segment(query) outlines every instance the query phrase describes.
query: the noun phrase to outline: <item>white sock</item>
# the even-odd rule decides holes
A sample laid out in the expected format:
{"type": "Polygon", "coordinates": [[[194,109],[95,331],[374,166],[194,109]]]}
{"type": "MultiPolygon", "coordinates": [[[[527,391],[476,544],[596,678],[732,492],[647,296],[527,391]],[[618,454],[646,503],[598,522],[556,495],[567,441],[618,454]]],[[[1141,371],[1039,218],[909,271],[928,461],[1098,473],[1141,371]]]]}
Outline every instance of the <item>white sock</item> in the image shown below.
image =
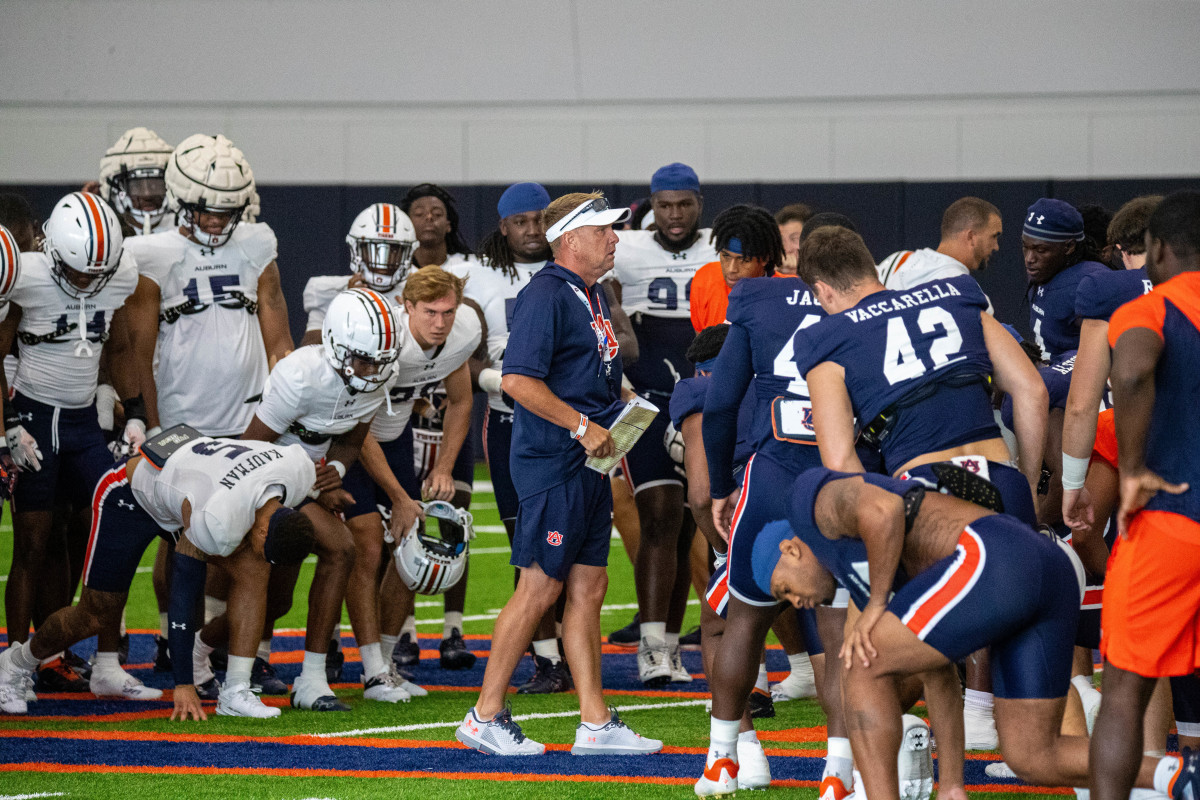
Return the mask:
{"type": "Polygon", "coordinates": [[[667,647],[669,651],[673,650],[679,646],[680,633],[678,631],[674,632],[666,632],[664,636],[667,647]]]}
{"type": "Polygon", "coordinates": [[[93,671],[101,674],[122,671],[119,661],[117,652],[103,652],[99,651],[95,653],[93,660],[93,671]]]}
{"type": "Polygon", "coordinates": [[[327,653],[323,652],[317,652],[305,651],[302,664],[302,670],[298,680],[320,681],[323,685],[327,683],[327,679],[325,670],[327,653]]]}
{"type": "Polygon", "coordinates": [[[385,661],[391,659],[392,655],[399,640],[399,636],[380,635],[380,645],[381,655],[384,657],[385,661]]]}
{"type": "Polygon", "coordinates": [[[744,731],[738,734],[738,743],[753,743],[757,744],[759,742],[756,730],[752,729],[747,731],[744,731]]]}
{"type": "Polygon", "coordinates": [[[160,628],[159,634],[162,639],[167,639],[169,635],[169,629],[168,612],[159,612],[160,628]]]}
{"type": "Polygon", "coordinates": [[[1169,785],[1172,778],[1178,770],[1182,768],[1182,759],[1175,756],[1169,756],[1161,758],[1156,768],[1153,780],[1153,788],[1158,792],[1165,794],[1169,794],[1169,785]]]}
{"type": "Polygon", "coordinates": [[[549,660],[554,664],[560,663],[561,659],[557,643],[557,639],[546,639],[544,640],[538,640],[533,642],[533,648],[536,655],[549,660]]]}
{"type": "Polygon", "coordinates": [[[450,638],[453,629],[457,628],[461,634],[462,630],[463,620],[463,613],[446,611],[444,615],[443,634],[443,639],[450,638]]]}
{"type": "Polygon", "coordinates": [[[40,661],[30,654],[29,642],[15,644],[9,648],[13,665],[19,669],[27,673],[34,671],[40,666],[40,661]]]}
{"type": "Polygon", "coordinates": [[[261,640],[257,649],[256,656],[269,663],[270,659],[272,644],[272,640],[270,637],[265,639],[261,640]]]}
{"type": "Polygon", "coordinates": [[[1163,758],[1166,754],[1166,749],[1165,748],[1150,749],[1144,750],[1144,755],[1153,758],[1163,758]]]}
{"type": "Polygon", "coordinates": [[[204,599],[204,620],[206,624],[216,617],[226,612],[227,602],[207,595],[206,595],[204,599]]]}
{"type": "Polygon", "coordinates": [[[119,633],[121,636],[125,636],[127,632],[126,619],[126,612],[123,607],[119,627],[119,633]]]}
{"type": "Polygon", "coordinates": [[[994,696],[992,693],[969,689],[965,689],[964,707],[972,708],[978,713],[983,713],[990,717],[994,704],[994,696]]]}
{"type": "Polygon", "coordinates": [[[653,639],[659,641],[665,641],[666,630],[666,622],[647,622],[643,621],[640,625],[640,636],[644,639],[653,639]]]}
{"type": "Polygon", "coordinates": [[[227,663],[226,686],[250,685],[251,674],[254,658],[229,654],[227,663]]]}
{"type": "Polygon", "coordinates": [[[406,619],[402,626],[400,633],[401,638],[406,633],[410,635],[410,639],[415,642],[417,641],[417,632],[415,616],[411,615],[406,618],[406,619]]]}
{"type": "Polygon", "coordinates": [[[796,675],[802,678],[813,678],[814,674],[811,660],[807,652],[801,652],[796,654],[788,656],[791,674],[796,675]]]}
{"type": "Polygon", "coordinates": [[[360,645],[359,650],[362,663],[364,678],[369,679],[379,675],[387,671],[386,663],[381,652],[381,645],[378,641],[370,644],[360,645]]]}
{"type": "Polygon", "coordinates": [[[736,743],[739,737],[739,731],[741,720],[721,720],[715,717],[710,717],[710,747],[708,753],[708,764],[712,763],[717,757],[732,757],[736,762],[736,743]]]}
{"type": "Polygon", "coordinates": [[[827,744],[827,754],[826,763],[822,778],[833,775],[841,779],[845,788],[849,789],[853,784],[853,756],[849,739],[845,737],[829,737],[827,744]]]}
{"type": "Polygon", "coordinates": [[[769,692],[769,684],[767,668],[765,664],[760,664],[758,670],[758,674],[754,688],[765,692],[769,692]]]}
{"type": "Polygon", "coordinates": [[[194,639],[192,656],[193,660],[194,685],[201,685],[213,679],[214,675],[209,658],[214,648],[203,642],[198,631],[194,639]]]}

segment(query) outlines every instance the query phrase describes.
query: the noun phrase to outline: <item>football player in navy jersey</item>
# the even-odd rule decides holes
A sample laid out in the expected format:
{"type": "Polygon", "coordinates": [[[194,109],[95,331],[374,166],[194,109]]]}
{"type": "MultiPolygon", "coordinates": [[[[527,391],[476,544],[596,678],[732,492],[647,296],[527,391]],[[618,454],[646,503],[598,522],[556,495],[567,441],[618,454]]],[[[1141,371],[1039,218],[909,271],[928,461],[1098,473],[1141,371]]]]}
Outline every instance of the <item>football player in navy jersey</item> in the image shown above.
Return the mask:
{"type": "Polygon", "coordinates": [[[1022,231],[1022,249],[1030,296],[1030,323],[1036,342],[1042,350],[1044,359],[1054,361],[1064,353],[1078,348],[1080,324],[1075,308],[1078,286],[1085,276],[1108,272],[1109,268],[1095,260],[1099,256],[1086,245],[1083,216],[1066,201],[1042,198],[1028,208],[1022,231]]]}
{"type": "MultiPolygon", "coordinates": [[[[718,260],[707,230],[699,227],[703,203],[698,176],[692,168],[679,162],[660,167],[650,179],[650,202],[656,230],[621,230],[610,282],[625,312],[631,317],[641,356],[629,368],[627,377],[637,392],[665,410],[676,380],[691,373],[685,354],[694,334],[690,321],[691,280],[701,265],[718,260]]],[[[634,494],[641,526],[635,568],[640,619],[639,678],[649,686],[661,686],[671,681],[690,679],[679,660],[678,641],[690,579],[689,546],[693,529],[684,514],[685,488],[664,443],[668,417],[662,412],[621,465],[634,494]]]]}

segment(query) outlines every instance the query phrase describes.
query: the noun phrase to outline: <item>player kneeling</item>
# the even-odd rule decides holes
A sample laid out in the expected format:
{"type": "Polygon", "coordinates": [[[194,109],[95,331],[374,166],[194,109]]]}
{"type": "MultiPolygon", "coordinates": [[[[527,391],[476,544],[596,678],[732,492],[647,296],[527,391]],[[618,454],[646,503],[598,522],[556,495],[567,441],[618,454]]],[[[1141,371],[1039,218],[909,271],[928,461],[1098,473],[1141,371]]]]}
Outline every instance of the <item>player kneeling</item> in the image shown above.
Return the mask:
{"type": "MultiPolygon", "coordinates": [[[[119,463],[102,476],[93,494],[91,535],[83,573],[84,586],[79,604],[54,613],[28,641],[0,652],[0,709],[8,713],[26,713],[25,683],[41,659],[118,623],[136,569],[145,550],[156,537],[165,536],[175,543],[170,612],[170,644],[176,681],[172,719],[206,718],[193,684],[191,649],[199,620],[192,619],[203,592],[207,559],[220,559],[241,590],[230,604],[230,651],[226,684],[220,693],[218,715],[265,717],[279,716],[279,709],[266,707],[250,690],[250,673],[264,617],[267,578],[271,564],[297,564],[312,550],[313,525],[294,510],[313,487],[316,471],[303,449],[256,442],[238,442],[208,438],[185,426],[176,426],[146,442],[138,455],[119,463]]],[[[131,696],[146,700],[145,688],[130,675],[131,696]]]]}

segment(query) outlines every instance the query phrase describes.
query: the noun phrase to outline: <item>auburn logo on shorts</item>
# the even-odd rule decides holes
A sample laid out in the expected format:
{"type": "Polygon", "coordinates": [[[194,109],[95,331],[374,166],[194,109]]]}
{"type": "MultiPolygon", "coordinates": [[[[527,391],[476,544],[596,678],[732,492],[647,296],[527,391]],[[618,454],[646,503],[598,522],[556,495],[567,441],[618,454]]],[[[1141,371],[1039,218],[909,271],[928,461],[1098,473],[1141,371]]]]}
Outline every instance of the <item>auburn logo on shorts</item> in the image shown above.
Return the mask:
{"type": "Polygon", "coordinates": [[[556,531],[550,531],[547,535],[547,542],[553,546],[560,546],[562,542],[562,536],[560,532],[556,531]]]}

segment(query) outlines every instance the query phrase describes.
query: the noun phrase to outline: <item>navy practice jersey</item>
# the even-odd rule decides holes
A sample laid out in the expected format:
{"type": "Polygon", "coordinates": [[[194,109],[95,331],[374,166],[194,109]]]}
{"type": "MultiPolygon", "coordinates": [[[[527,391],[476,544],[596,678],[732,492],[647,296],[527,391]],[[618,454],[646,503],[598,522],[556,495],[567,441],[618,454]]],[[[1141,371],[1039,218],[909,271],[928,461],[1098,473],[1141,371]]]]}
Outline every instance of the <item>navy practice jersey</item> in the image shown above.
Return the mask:
{"type": "Polygon", "coordinates": [[[1081,319],[1095,319],[1107,321],[1118,307],[1152,290],[1153,288],[1145,268],[1133,270],[1110,271],[1086,275],[1078,284],[1075,305],[1076,314],[1081,319]]]}
{"type": "MultiPolygon", "coordinates": [[[[708,389],[711,382],[711,375],[683,379],[676,384],[669,406],[670,418],[675,428],[681,431],[683,421],[692,415],[703,412],[708,389]]],[[[752,427],[756,393],[753,381],[745,394],[738,411],[737,420],[737,440],[733,459],[735,467],[742,467],[753,453],[753,447],[750,441],[750,435],[752,427]]]]}
{"type": "MultiPolygon", "coordinates": [[[[853,538],[830,539],[821,533],[815,521],[815,501],[821,489],[831,481],[844,478],[861,477],[864,481],[893,493],[902,498],[908,492],[917,488],[913,482],[868,473],[856,474],[837,472],[822,467],[808,470],[796,479],[789,502],[789,522],[794,533],[812,549],[817,559],[849,592],[854,602],[861,610],[870,598],[870,579],[866,546],[861,539],[853,538]]],[[[898,567],[892,590],[900,588],[906,580],[903,567],[898,567]]]]}
{"type": "MultiPolygon", "coordinates": [[[[552,393],[575,409],[608,428],[619,410],[622,369],[616,337],[611,327],[609,306],[600,286],[587,287],[579,276],[552,262],[535,274],[516,298],[502,373],[530,376],[544,381],[552,393]]],[[[582,445],[571,437],[571,432],[538,416],[517,403],[515,410],[510,462],[514,484],[520,497],[526,497],[567,481],[583,467],[587,456],[582,445]]]]}
{"type": "Polygon", "coordinates": [[[811,407],[807,386],[793,361],[793,337],[800,330],[818,323],[826,315],[805,283],[796,277],[743,278],[730,293],[727,317],[731,327],[714,368],[704,408],[703,430],[712,497],[726,497],[734,491],[733,467],[738,410],[749,386],[754,381],[755,409],[749,439],[755,453],[763,453],[782,466],[797,472],[820,463],[811,424],[811,407]]]}
{"type": "Polygon", "coordinates": [[[1079,349],[1080,319],[1076,312],[1076,299],[1080,283],[1085,276],[1111,273],[1111,269],[1095,261],[1082,261],[1060,272],[1044,284],[1030,287],[1030,323],[1036,342],[1042,351],[1043,359],[1055,360],[1066,351],[1079,349]]]}
{"type": "MultiPolygon", "coordinates": [[[[1039,366],[1038,371],[1049,394],[1049,409],[1065,409],[1075,362],[1076,352],[1071,351],[1062,355],[1052,364],[1039,366]]],[[[1003,424],[1011,431],[1014,427],[1013,403],[1011,396],[1006,394],[1003,399],[1001,409],[1003,424]]]]}
{"type": "Polygon", "coordinates": [[[819,364],[831,360],[845,369],[845,382],[855,415],[862,425],[869,425],[885,410],[895,411],[894,420],[879,444],[887,471],[892,472],[918,455],[999,436],[985,379],[993,372],[980,319],[989,302],[971,276],[962,276],[933,282],[905,291],[882,290],[866,297],[854,307],[796,333],[793,356],[801,376],[819,364]]]}

